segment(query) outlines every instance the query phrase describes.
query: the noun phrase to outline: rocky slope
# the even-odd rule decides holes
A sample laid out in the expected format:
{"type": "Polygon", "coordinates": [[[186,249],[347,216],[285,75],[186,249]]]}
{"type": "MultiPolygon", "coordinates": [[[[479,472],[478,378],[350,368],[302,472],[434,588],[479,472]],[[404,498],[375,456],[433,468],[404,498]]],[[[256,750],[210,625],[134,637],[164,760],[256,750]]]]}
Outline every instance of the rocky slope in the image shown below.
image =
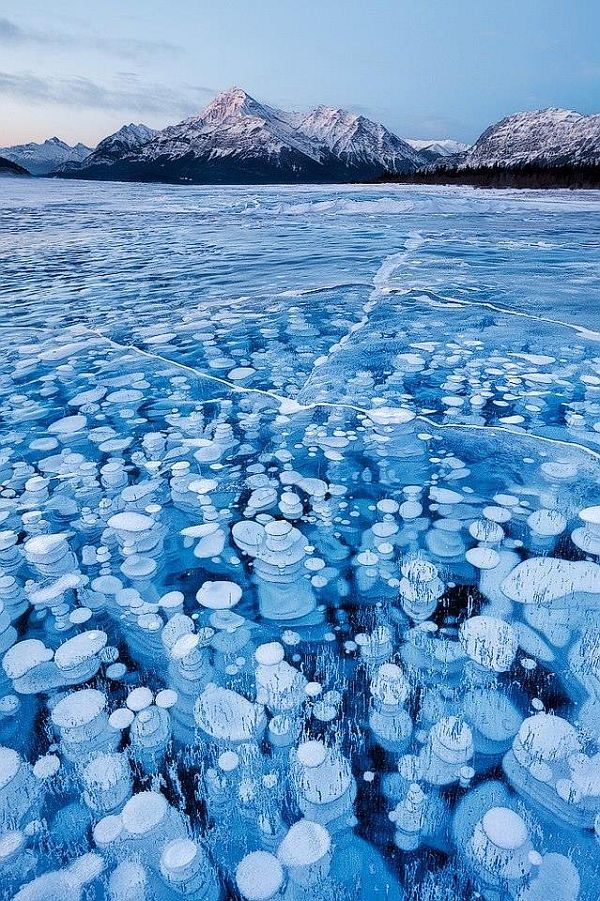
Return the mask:
{"type": "Polygon", "coordinates": [[[27,169],[0,155],[0,176],[2,177],[6,176],[10,177],[15,176],[29,176],[30,174],[27,169]]]}

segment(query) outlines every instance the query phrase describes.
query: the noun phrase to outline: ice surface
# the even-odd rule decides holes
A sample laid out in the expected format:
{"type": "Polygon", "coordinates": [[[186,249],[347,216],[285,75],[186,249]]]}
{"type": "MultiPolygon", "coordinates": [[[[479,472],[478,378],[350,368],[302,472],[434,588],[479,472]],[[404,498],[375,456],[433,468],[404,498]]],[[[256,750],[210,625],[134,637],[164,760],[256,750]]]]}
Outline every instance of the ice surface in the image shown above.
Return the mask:
{"type": "Polygon", "coordinates": [[[406,187],[194,188],[34,181],[7,185],[0,199],[2,433],[0,437],[0,859],[2,897],[77,899],[326,899],[596,901],[600,866],[600,309],[598,196],[582,192],[503,192],[406,187]]]}

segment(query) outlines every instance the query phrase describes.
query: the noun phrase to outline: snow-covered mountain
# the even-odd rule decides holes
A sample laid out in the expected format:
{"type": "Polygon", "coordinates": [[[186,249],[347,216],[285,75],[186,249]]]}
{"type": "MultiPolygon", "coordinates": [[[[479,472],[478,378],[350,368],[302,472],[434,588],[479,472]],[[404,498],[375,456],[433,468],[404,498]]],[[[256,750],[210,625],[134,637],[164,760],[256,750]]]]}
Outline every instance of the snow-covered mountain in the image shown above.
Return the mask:
{"type": "Polygon", "coordinates": [[[447,139],[432,141],[402,140],[382,125],[342,109],[321,106],[306,114],[283,111],[258,101],[237,87],[217,95],[201,113],[158,131],[132,123],[101,141],[92,153],[79,163],[62,165],[56,173],[66,177],[102,178],[124,180],[205,183],[349,182],[395,176],[404,181],[417,171],[419,180],[426,180],[430,172],[436,181],[446,173],[486,169],[510,171],[527,166],[547,169],[578,164],[600,165],[600,115],[586,116],[567,110],[552,109],[515,114],[488,128],[472,147],[447,139]]]}
{"type": "Polygon", "coordinates": [[[433,161],[436,159],[443,158],[465,151],[469,148],[469,144],[451,139],[406,139],[406,143],[419,152],[422,159],[433,161]]]}
{"type": "Polygon", "coordinates": [[[303,117],[299,118],[297,125],[299,131],[318,144],[323,146],[350,167],[360,169],[368,168],[381,169],[392,173],[409,170],[417,166],[422,162],[418,153],[406,142],[389,131],[382,125],[374,122],[361,115],[357,115],[342,109],[320,106],[303,117]]]}
{"type": "Polygon", "coordinates": [[[155,133],[133,145],[117,141],[124,130],[102,141],[81,166],[62,170],[59,174],[75,177],[90,177],[201,183],[236,182],[240,183],[283,182],[347,181],[377,177],[386,173],[413,171],[423,162],[415,150],[377,123],[345,111],[321,107],[308,114],[289,113],[259,102],[239,88],[233,88],[216,96],[201,113],[155,133]]]}
{"type": "Polygon", "coordinates": [[[0,155],[25,168],[33,175],[45,175],[68,163],[79,163],[91,153],[91,148],[79,143],[72,147],[57,137],[53,137],[41,143],[32,142],[0,149],[0,155]]]}
{"type": "Polygon", "coordinates": [[[259,102],[237,87],[217,96],[200,115],[186,119],[157,133],[152,141],[141,149],[139,158],[148,161],[203,160],[210,163],[220,160],[235,160],[250,165],[256,162],[281,166],[297,164],[301,167],[304,157],[316,164],[320,164],[322,155],[317,147],[290,122],[290,118],[286,113],[259,102]]]}
{"type": "Polygon", "coordinates": [[[98,166],[118,160],[136,151],[154,137],[159,132],[145,125],[130,123],[102,140],[98,144],[85,160],[83,168],[98,166]]]}
{"type": "Polygon", "coordinates": [[[588,164],[600,164],[600,115],[583,115],[571,110],[551,108],[542,110],[512,114],[486,129],[471,148],[456,156],[447,158],[435,164],[438,168],[473,169],[499,167],[508,169],[526,166],[535,166],[547,168],[569,165],[588,164]]]}

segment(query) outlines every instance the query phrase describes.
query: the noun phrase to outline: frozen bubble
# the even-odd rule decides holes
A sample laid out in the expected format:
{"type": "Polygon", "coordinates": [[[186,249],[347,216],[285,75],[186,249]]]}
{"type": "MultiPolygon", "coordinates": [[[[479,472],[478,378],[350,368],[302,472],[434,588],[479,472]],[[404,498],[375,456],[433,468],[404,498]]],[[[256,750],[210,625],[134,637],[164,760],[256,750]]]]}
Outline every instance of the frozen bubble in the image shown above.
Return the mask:
{"type": "Polygon", "coordinates": [[[79,607],[72,611],[69,615],[69,619],[72,624],[77,625],[81,625],[88,621],[92,618],[93,614],[92,610],[86,607],[79,607]]]}
{"type": "Polygon", "coordinates": [[[237,866],[235,874],[236,882],[239,891],[246,901],[268,901],[278,894],[284,883],[284,871],[278,859],[272,854],[266,851],[254,851],[244,857],[237,866]]]}
{"type": "Polygon", "coordinates": [[[550,762],[563,759],[581,750],[581,744],[576,731],[570,723],[561,717],[546,713],[540,712],[524,720],[513,743],[513,752],[518,761],[524,766],[528,766],[533,762],[550,762]]]}
{"type": "Polygon", "coordinates": [[[157,693],[155,700],[156,706],[165,709],[169,709],[177,703],[178,697],[177,692],[171,689],[163,689],[157,693]]]}
{"type": "Polygon", "coordinates": [[[537,534],[546,537],[551,537],[559,535],[566,529],[567,522],[564,516],[558,510],[542,509],[529,515],[527,522],[528,526],[537,534]]]}
{"type": "Polygon", "coordinates": [[[4,747],[0,747],[0,790],[8,785],[16,776],[21,766],[21,759],[18,753],[12,749],[4,747]]]}
{"type": "Polygon", "coordinates": [[[111,727],[119,731],[129,728],[134,719],[134,715],[133,711],[127,708],[118,708],[112,712],[109,718],[109,723],[111,727]]]}
{"type": "Polygon", "coordinates": [[[13,680],[19,679],[31,669],[41,664],[46,663],[53,659],[54,654],[52,650],[46,647],[43,642],[38,639],[26,639],[12,646],[5,654],[2,660],[2,666],[7,676],[13,680]]]}
{"type": "Polygon", "coordinates": [[[239,758],[238,754],[232,751],[226,751],[221,754],[218,759],[218,767],[225,772],[231,772],[236,769],[239,763],[239,758]]]}
{"type": "Polygon", "coordinates": [[[145,515],[131,511],[116,514],[108,519],[108,526],[116,531],[135,534],[151,529],[154,524],[153,520],[149,517],[145,515]]]}
{"type": "Polygon", "coordinates": [[[100,819],[93,829],[93,838],[98,847],[108,849],[115,841],[119,839],[123,832],[123,822],[120,815],[110,815],[100,819]]]}
{"type": "Polygon", "coordinates": [[[66,540],[69,536],[65,533],[39,535],[31,538],[25,543],[25,552],[27,557],[32,563],[47,564],[53,563],[61,559],[65,554],[68,549],[66,540]]]}
{"type": "Polygon", "coordinates": [[[122,663],[115,663],[108,666],[106,670],[106,677],[114,681],[119,681],[123,678],[127,671],[127,667],[122,663]]]}
{"type": "Polygon", "coordinates": [[[164,821],[169,807],[168,803],[162,794],[152,791],[144,791],[135,795],[127,801],[121,814],[123,825],[129,834],[136,836],[140,836],[151,832],[164,821]]]}
{"type": "Polygon", "coordinates": [[[68,695],[57,702],[52,709],[51,717],[54,724],[61,729],[74,729],[90,723],[101,713],[106,709],[106,699],[103,693],[95,689],[82,689],[68,695]]]}
{"type": "Polygon", "coordinates": [[[6,865],[9,861],[14,860],[25,847],[26,839],[25,834],[20,830],[11,830],[3,833],[0,837],[0,865],[6,865]]]}
{"type": "Polygon", "coordinates": [[[497,551],[492,548],[478,546],[467,550],[465,556],[468,562],[475,567],[479,569],[486,570],[492,569],[496,567],[500,561],[500,557],[497,551]]]}
{"type": "Polygon", "coordinates": [[[234,743],[251,741],[263,730],[266,723],[262,706],[251,702],[237,692],[209,683],[202,692],[195,705],[194,714],[196,722],[201,729],[214,739],[234,743]]]}
{"type": "Polygon", "coordinates": [[[266,666],[274,666],[284,660],[284,650],[282,646],[279,642],[271,642],[259,646],[255,652],[255,657],[259,665],[266,666]]]}
{"type": "Polygon", "coordinates": [[[411,422],[415,419],[415,412],[404,408],[381,407],[369,411],[368,416],[375,424],[382,425],[404,425],[411,422]]]}
{"type": "Polygon", "coordinates": [[[516,812],[509,808],[503,807],[493,807],[485,813],[482,820],[482,826],[487,836],[496,847],[505,850],[515,850],[524,845],[528,837],[527,829],[523,820],[516,812]]]}
{"type": "Polygon", "coordinates": [[[221,580],[222,581],[209,581],[204,583],[196,594],[196,598],[199,604],[204,607],[215,610],[224,610],[234,607],[240,600],[242,596],[242,590],[240,586],[233,582],[221,580]]]}
{"type": "Polygon", "coordinates": [[[600,567],[596,563],[584,561],[571,561],[550,557],[534,557],[523,561],[513,569],[501,585],[502,592],[511,600],[526,604],[551,605],[554,601],[577,592],[584,592],[592,594],[600,594],[600,567]]]}
{"type": "Polygon", "coordinates": [[[331,838],[328,831],[318,823],[303,819],[292,825],[279,847],[277,853],[277,857],[284,867],[292,868],[309,866],[320,860],[328,854],[331,848],[331,838]]]}
{"type": "Polygon", "coordinates": [[[127,707],[134,712],[138,712],[150,706],[153,702],[153,693],[146,687],[142,686],[132,690],[128,695],[126,701],[127,707]]]}
{"type": "Polygon", "coordinates": [[[60,645],[55,654],[54,659],[59,669],[67,671],[85,662],[98,654],[107,643],[107,636],[105,632],[100,630],[90,630],[81,633],[60,645]]]}
{"type": "Polygon", "coordinates": [[[63,437],[71,435],[81,431],[87,426],[87,418],[82,415],[71,415],[55,421],[48,426],[48,432],[59,437],[63,437]]]}
{"type": "Polygon", "coordinates": [[[183,877],[197,857],[199,849],[197,844],[189,838],[177,838],[167,843],[164,847],[161,854],[160,864],[161,872],[169,878],[174,876],[176,879],[180,874],[183,877]]]}
{"type": "Polygon", "coordinates": [[[459,632],[460,641],[469,657],[482,666],[497,672],[504,672],[510,668],[518,650],[518,638],[513,628],[505,621],[489,616],[475,616],[466,620],[461,626],[459,632]]]}
{"type": "Polygon", "coordinates": [[[321,741],[315,740],[311,740],[301,743],[297,750],[297,757],[299,762],[304,766],[310,768],[320,767],[326,759],[327,753],[325,746],[321,741]]]}

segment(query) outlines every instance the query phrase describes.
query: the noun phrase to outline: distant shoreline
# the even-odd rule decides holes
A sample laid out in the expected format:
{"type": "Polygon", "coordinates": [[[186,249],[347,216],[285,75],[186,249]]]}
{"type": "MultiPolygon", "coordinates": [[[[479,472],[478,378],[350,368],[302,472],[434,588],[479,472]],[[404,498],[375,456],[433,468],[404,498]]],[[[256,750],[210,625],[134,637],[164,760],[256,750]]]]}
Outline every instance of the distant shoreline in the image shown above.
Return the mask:
{"type": "Polygon", "coordinates": [[[600,189],[600,165],[593,165],[546,167],[529,164],[520,168],[510,167],[490,167],[455,169],[443,169],[385,176],[380,179],[381,183],[445,185],[450,186],[469,185],[474,187],[499,189],[508,188],[538,189],[543,190],[557,188],[576,190],[600,189]]]}
{"type": "Polygon", "coordinates": [[[84,182],[98,184],[168,185],[175,187],[251,188],[274,187],[372,187],[392,185],[455,187],[465,186],[483,189],[521,189],[542,191],[555,189],[578,190],[600,190],[600,165],[577,168],[567,167],[559,169],[548,169],[529,167],[518,170],[493,168],[487,169],[444,170],[437,172],[418,172],[401,174],[383,175],[369,180],[349,181],[256,181],[201,181],[122,178],[97,178],[58,174],[36,175],[26,172],[21,173],[11,172],[4,173],[13,180],[23,179],[30,180],[84,182]]]}

